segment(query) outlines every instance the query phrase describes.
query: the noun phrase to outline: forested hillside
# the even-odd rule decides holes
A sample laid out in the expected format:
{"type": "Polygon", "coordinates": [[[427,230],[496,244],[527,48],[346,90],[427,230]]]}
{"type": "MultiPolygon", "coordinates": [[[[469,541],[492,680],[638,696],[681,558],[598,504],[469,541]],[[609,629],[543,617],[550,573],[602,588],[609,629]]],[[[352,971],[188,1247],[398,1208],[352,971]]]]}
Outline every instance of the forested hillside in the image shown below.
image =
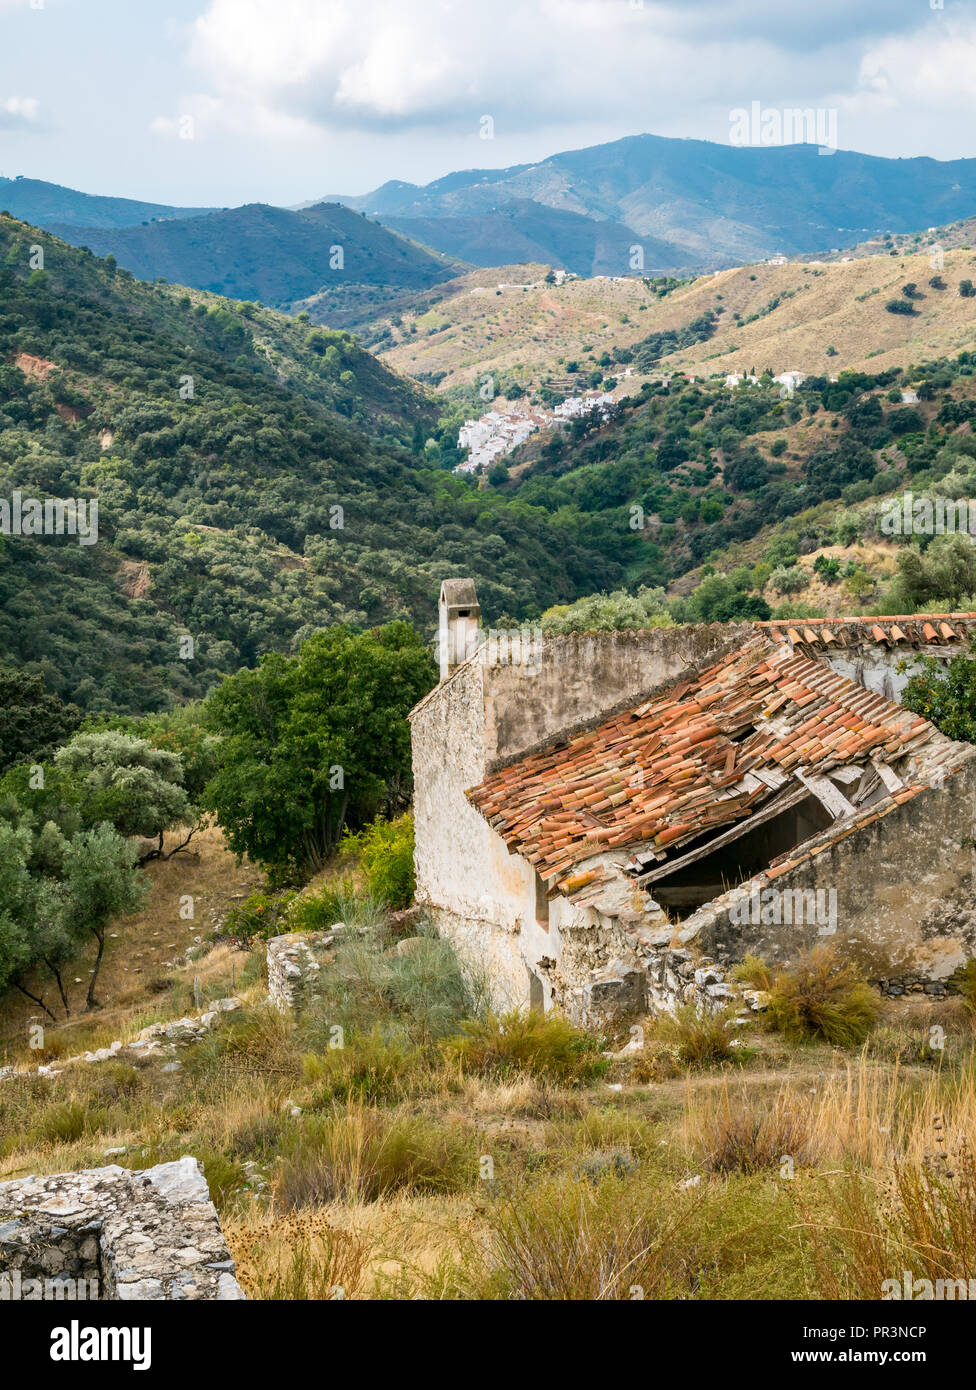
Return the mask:
{"type": "Polygon", "coordinates": [[[296,212],[259,203],[205,215],[111,228],[52,223],[48,229],[75,245],[85,246],[98,256],[112,255],[137,277],[147,280],[163,279],[221,294],[261,301],[282,307],[320,292],[342,291],[353,285],[399,290],[422,290],[450,278],[460,268],[454,260],[423,248],[350,209],[336,204],[322,204],[296,212]]]}
{"type": "Polygon", "coordinates": [[[5,217],[0,233],[0,496],[98,498],[99,543],[84,547],[72,536],[0,536],[0,650],[7,661],[43,676],[50,689],[90,710],[142,711],[205,693],[218,677],[272,649],[291,650],[302,636],[340,620],[363,626],[397,615],[430,624],[442,576],[463,571],[474,574],[490,612],[522,614],[620,579],[624,567],[545,514],[423,466],[430,411],[416,387],[376,364],[353,339],[261,310],[166,286],[137,284],[115,266],[5,217]]]}

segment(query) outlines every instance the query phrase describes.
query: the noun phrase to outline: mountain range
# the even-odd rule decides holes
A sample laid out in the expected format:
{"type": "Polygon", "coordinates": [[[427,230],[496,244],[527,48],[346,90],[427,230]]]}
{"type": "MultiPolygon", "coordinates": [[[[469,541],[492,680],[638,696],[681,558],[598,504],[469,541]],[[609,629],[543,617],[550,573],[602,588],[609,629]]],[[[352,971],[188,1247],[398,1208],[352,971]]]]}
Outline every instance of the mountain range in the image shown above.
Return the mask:
{"type": "Polygon", "coordinates": [[[89,195],[27,178],[0,183],[0,206],[76,245],[107,255],[142,279],[166,279],[226,295],[296,309],[311,299],[313,316],[338,326],[355,325],[378,307],[398,308],[398,296],[431,288],[468,268],[535,262],[590,276],[700,272],[784,256],[819,254],[865,242],[882,233],[901,235],[971,217],[976,211],[976,160],[887,159],[843,150],[822,153],[813,145],[742,147],[643,134],[506,168],[459,171],[422,186],[394,180],[363,196],[332,195],[292,210],[255,203],[229,210],[185,208],[89,195]],[[344,249],[341,270],[334,265],[334,247],[344,249]]]}
{"type": "MultiPolygon", "coordinates": [[[[942,162],[929,158],[891,159],[840,150],[822,156],[815,145],[742,147],[644,134],[593,147],[560,153],[535,164],[454,173],[421,187],[394,180],[363,196],[335,198],[409,234],[414,223],[427,230],[431,219],[477,219],[496,223],[512,199],[531,202],[551,213],[571,213],[601,222],[621,224],[638,235],[670,246],[671,263],[702,269],[784,254],[804,254],[852,244],[880,231],[906,232],[967,217],[976,210],[976,158],[942,162]]],[[[660,264],[657,244],[644,256],[648,270],[660,264]]],[[[437,244],[451,254],[451,240],[446,235],[437,244]]],[[[628,273],[626,262],[615,273],[628,273]]]]}

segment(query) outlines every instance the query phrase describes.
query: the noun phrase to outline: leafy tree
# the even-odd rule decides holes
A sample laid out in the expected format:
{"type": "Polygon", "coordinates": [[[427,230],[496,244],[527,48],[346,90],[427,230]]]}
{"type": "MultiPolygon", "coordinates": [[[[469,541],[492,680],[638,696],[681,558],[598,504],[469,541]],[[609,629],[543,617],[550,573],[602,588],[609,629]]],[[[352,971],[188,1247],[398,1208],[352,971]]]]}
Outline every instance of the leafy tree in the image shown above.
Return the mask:
{"type": "Polygon", "coordinates": [[[212,694],[207,711],[210,727],[221,734],[219,769],[205,794],[236,854],[247,854],[278,876],[307,875],[330,856],[347,824],[356,829],[383,803],[403,803],[409,783],[410,743],[405,714],[436,681],[436,667],[418,635],[407,623],[397,622],[361,634],[339,626],[309,638],[294,658],[267,655],[257,669],[231,676],[212,694]]]}
{"type": "Polygon", "coordinates": [[[161,839],[166,829],[189,820],[193,813],[184,787],[182,762],[177,754],[153,747],[145,740],[114,730],[80,733],[55,754],[54,765],[77,789],[76,802],[84,825],[90,827],[102,822],[110,824],[122,835],[161,839]]]}
{"type": "Polygon", "coordinates": [[[86,1007],[89,1011],[97,1006],[95,991],[104,951],[107,925],[116,916],[131,914],[142,906],[146,893],[145,880],[136,868],[136,849],[103,823],[74,837],[66,848],[63,861],[64,880],[68,904],[67,928],[73,940],[80,943],[89,934],[97,941],[97,954],[86,997],[86,1007]]]}
{"type": "Polygon", "coordinates": [[[963,297],[972,297],[976,296],[976,287],[974,287],[972,280],[968,278],[965,278],[960,281],[959,288],[959,294],[963,297]]]}
{"type": "Polygon", "coordinates": [[[42,677],[23,670],[0,666],[0,773],[20,762],[30,761],[38,762],[48,757],[78,726],[82,715],[76,706],[64,703],[59,697],[47,691],[42,677]]]}
{"type": "Polygon", "coordinates": [[[922,668],[908,680],[902,695],[903,707],[933,722],[948,738],[976,743],[976,640],[968,652],[959,653],[945,663],[934,657],[923,658],[916,664],[922,668]]]}

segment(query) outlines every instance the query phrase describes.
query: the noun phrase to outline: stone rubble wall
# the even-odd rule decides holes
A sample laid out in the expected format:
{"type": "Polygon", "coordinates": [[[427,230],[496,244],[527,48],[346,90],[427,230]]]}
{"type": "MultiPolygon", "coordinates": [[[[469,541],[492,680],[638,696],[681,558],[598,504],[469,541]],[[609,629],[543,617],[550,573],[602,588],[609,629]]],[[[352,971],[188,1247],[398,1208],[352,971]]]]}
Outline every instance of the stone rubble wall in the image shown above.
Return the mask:
{"type": "MultiPolygon", "coordinates": [[[[197,1016],[185,1017],[171,1022],[152,1024],[141,1030],[135,1039],[126,1044],[118,1039],[107,1047],[60,1059],[56,1062],[28,1068],[11,1065],[0,1067],[0,1081],[11,1075],[25,1072],[42,1076],[57,1076],[66,1066],[78,1063],[98,1063],[117,1058],[121,1060],[172,1054],[175,1049],[189,1046],[205,1037],[223,1015],[240,1009],[243,1003],[237,998],[224,998],[214,1002],[210,1009],[197,1016]]],[[[179,1064],[169,1063],[175,1069],[179,1064]]]]}
{"type": "Polygon", "coordinates": [[[0,1275],[19,1275],[21,1279],[97,1279],[100,1301],[193,1300],[227,1301],[244,1299],[199,1162],[189,1156],[139,1172],[115,1166],[0,1183],[0,1275]]]}
{"type": "Polygon", "coordinates": [[[341,923],[327,932],[295,932],[271,938],[267,943],[267,965],[269,1000],[279,1011],[300,1013],[318,996],[321,967],[332,959],[330,950],[336,939],[337,931],[344,928],[341,923]]]}

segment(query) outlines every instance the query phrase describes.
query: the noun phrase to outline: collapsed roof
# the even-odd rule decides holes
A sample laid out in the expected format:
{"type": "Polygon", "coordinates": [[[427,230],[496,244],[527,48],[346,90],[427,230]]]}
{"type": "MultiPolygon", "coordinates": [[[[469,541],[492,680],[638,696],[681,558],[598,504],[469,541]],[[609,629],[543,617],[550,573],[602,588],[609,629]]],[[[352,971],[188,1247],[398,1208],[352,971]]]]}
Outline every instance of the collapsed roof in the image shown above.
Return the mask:
{"type": "Polygon", "coordinates": [[[841,833],[926,789],[970,756],[972,750],[946,739],[931,723],[769,636],[761,633],[708,669],[584,731],[557,738],[539,750],[498,769],[466,794],[510,848],[532,863],[549,888],[571,896],[611,875],[597,864],[581,874],[577,867],[613,850],[625,856],[627,868],[643,886],[812,797],[841,833]]]}

